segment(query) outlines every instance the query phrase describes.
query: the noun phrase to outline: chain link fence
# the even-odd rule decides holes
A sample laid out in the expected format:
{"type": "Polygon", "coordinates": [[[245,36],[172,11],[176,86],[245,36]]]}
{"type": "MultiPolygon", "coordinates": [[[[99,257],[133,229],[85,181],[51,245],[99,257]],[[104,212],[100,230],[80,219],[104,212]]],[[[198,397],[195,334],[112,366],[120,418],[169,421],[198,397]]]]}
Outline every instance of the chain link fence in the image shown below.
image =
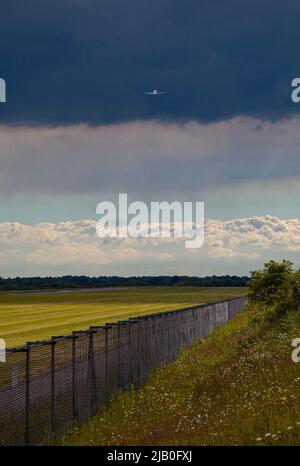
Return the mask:
{"type": "Polygon", "coordinates": [[[147,380],[149,372],[174,360],[181,350],[206,337],[217,327],[231,319],[244,308],[245,298],[229,300],[172,311],[147,315],[98,327],[91,327],[85,331],[74,332],[70,335],[54,337],[47,341],[29,342],[26,346],[7,349],[6,363],[0,363],[0,445],[33,445],[50,444],[70,427],[84,422],[101,409],[110,396],[118,390],[126,390],[132,385],[136,387],[147,380]]]}

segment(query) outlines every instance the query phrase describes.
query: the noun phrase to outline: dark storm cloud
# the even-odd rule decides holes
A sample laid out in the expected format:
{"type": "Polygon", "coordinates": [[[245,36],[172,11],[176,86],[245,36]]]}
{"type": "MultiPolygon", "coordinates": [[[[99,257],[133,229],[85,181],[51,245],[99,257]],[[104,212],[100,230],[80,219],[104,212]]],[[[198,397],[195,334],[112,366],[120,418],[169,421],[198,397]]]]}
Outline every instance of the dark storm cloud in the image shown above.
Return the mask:
{"type": "Polygon", "coordinates": [[[299,52],[300,30],[299,26],[300,12],[300,1],[238,0],[127,0],[2,0],[0,7],[0,76],[7,80],[7,104],[0,106],[0,122],[12,124],[68,124],[81,122],[97,124],[152,118],[171,121],[196,120],[202,122],[216,121],[238,115],[253,116],[265,119],[278,119],[299,111],[300,107],[292,103],[290,97],[291,79],[300,74],[299,52]],[[143,96],[142,90],[162,88],[167,94],[158,98],[143,96]]]}

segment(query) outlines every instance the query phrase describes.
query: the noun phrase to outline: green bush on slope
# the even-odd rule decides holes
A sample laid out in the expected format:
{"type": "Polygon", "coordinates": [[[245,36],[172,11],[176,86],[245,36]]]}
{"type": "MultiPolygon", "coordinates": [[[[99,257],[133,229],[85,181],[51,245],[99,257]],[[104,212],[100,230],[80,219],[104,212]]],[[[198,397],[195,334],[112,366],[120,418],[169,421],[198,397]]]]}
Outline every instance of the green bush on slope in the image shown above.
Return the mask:
{"type": "Polygon", "coordinates": [[[291,310],[300,308],[300,270],[294,271],[292,267],[292,262],[284,260],[280,263],[275,261],[270,261],[264,265],[264,269],[251,272],[251,278],[249,284],[249,294],[248,296],[251,302],[255,304],[262,304],[268,306],[275,306],[278,314],[282,314],[291,310]]]}

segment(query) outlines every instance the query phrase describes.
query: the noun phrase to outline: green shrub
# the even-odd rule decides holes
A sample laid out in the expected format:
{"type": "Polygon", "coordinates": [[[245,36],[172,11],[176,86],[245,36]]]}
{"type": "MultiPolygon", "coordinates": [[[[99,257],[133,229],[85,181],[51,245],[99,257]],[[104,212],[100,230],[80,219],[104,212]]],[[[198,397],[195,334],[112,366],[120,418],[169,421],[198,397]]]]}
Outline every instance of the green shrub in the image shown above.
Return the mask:
{"type": "Polygon", "coordinates": [[[261,270],[252,271],[249,286],[249,293],[248,295],[250,302],[267,306],[274,306],[277,315],[281,315],[291,310],[299,308],[300,302],[300,270],[294,271],[292,262],[284,260],[281,262],[271,261],[264,264],[264,268],[261,270]]]}

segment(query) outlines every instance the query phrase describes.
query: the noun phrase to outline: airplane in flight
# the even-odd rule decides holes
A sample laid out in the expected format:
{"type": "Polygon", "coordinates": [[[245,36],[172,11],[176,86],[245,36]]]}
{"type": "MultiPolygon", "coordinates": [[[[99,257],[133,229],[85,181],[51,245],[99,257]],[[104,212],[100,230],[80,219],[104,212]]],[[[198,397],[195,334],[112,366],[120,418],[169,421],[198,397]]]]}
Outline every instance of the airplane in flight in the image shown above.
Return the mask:
{"type": "Polygon", "coordinates": [[[146,92],[145,90],[144,94],[151,95],[153,96],[165,94],[165,92],[159,91],[155,89],[156,90],[154,90],[151,92],[146,92]]]}

